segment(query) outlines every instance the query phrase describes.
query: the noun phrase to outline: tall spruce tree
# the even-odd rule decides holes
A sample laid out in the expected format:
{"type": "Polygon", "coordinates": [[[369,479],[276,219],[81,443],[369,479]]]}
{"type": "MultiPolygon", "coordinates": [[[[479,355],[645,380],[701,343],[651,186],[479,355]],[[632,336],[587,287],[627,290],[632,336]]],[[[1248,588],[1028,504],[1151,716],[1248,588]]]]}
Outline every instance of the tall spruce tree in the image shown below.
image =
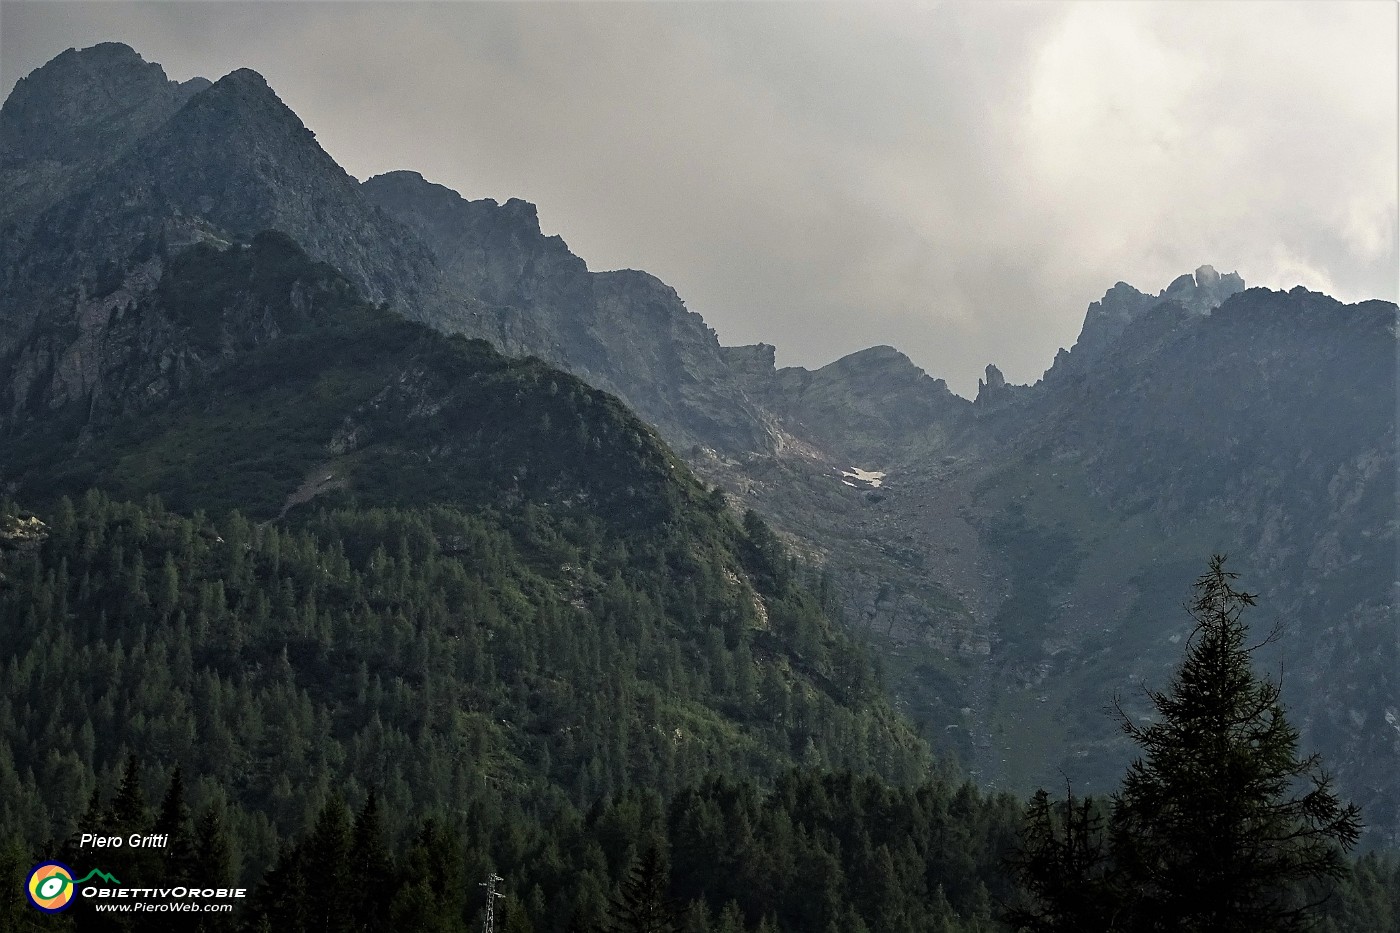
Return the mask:
{"type": "Polygon", "coordinates": [[[1028,810],[1018,873],[1030,905],[1010,916],[1020,930],[1134,933],[1284,933],[1308,928],[1315,906],[1306,892],[1321,889],[1317,882],[1341,877],[1348,871],[1342,854],[1356,843],[1361,825],[1358,807],[1338,801],[1316,755],[1299,758],[1297,731],[1285,718],[1278,683],[1256,675],[1243,614],[1256,598],[1231,586],[1237,575],[1224,569],[1224,556],[1213,556],[1187,608],[1195,624],[1184,661],[1165,692],[1148,692],[1157,716],[1141,724],[1120,713],[1122,728],[1142,749],[1113,798],[1106,839],[1098,834],[1087,806],[1078,811],[1072,794],[1064,807],[1053,807],[1039,795],[1028,810]],[[1068,910],[1083,897],[1096,898],[1102,910],[1068,910]]]}
{"type": "Polygon", "coordinates": [[[1139,930],[1277,932],[1306,928],[1310,906],[1301,894],[1306,882],[1345,874],[1343,851],[1356,843],[1361,825],[1358,807],[1338,801],[1316,754],[1299,758],[1298,731],[1286,720],[1277,683],[1254,673],[1243,612],[1256,598],[1231,586],[1237,574],[1224,570],[1224,557],[1217,554],[1195,586],[1195,596],[1188,608],[1195,626],[1184,662],[1166,692],[1149,693],[1159,718],[1142,726],[1124,715],[1121,727],[1142,748],[1143,756],[1133,762],[1114,801],[1111,829],[1115,861],[1134,897],[1133,926],[1139,930]]]}
{"type": "MultiPolygon", "coordinates": [[[[200,883],[217,888],[233,886],[235,874],[232,853],[226,829],[221,804],[217,801],[208,805],[195,830],[194,852],[190,865],[190,877],[199,879],[200,883]]],[[[223,913],[202,913],[196,916],[195,930],[199,933],[228,933],[236,927],[234,917],[223,913]]]]}
{"type": "Polygon", "coordinates": [[[349,883],[355,909],[355,930],[376,933],[389,929],[389,910],[392,891],[393,860],[388,850],[381,821],[377,792],[371,790],[364,805],[356,816],[351,831],[351,848],[349,854],[349,883]]]}
{"type": "Polygon", "coordinates": [[[186,801],[182,768],[178,766],[173,771],[155,823],[155,832],[167,836],[166,845],[161,853],[162,879],[169,880],[176,878],[182,870],[186,872],[195,855],[195,843],[192,817],[186,801]]]}
{"type": "Polygon", "coordinates": [[[669,895],[670,864],[659,840],[653,840],[642,849],[627,878],[623,882],[613,905],[611,929],[619,933],[675,933],[678,910],[669,895]]]}

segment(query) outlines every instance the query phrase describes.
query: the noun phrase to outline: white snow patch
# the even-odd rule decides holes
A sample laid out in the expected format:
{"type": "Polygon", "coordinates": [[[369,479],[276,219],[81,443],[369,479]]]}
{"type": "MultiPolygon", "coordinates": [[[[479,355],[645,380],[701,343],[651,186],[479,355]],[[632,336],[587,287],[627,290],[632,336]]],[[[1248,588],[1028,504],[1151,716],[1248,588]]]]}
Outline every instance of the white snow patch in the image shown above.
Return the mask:
{"type": "Polygon", "coordinates": [[[1385,721],[1398,732],[1400,732],[1400,719],[1394,709],[1387,709],[1384,715],[1385,721]]]}
{"type": "Polygon", "coordinates": [[[882,471],[869,471],[853,466],[847,471],[841,471],[841,475],[869,485],[873,488],[879,488],[887,474],[882,471]]]}

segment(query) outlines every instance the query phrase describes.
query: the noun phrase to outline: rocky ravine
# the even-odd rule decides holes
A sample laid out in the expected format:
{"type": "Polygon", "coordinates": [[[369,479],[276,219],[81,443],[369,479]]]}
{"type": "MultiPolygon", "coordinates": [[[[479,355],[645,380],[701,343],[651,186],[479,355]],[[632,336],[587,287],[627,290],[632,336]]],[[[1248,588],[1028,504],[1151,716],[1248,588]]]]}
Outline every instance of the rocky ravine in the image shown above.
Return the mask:
{"type": "Polygon", "coordinates": [[[761,400],[789,442],[766,456],[697,458],[697,468],[756,505],[789,532],[814,543],[848,588],[852,620],[885,643],[892,683],[936,743],[958,752],[983,782],[1017,791],[1070,779],[1094,790],[1111,787],[1131,754],[1106,711],[1119,697],[1130,712],[1145,712],[1142,687],[1165,685],[1189,632],[1181,606],[1210,552],[1225,552],[1261,603],[1252,621],[1261,638],[1277,627],[1279,640],[1261,655],[1261,663],[1284,676],[1286,701],[1308,747],[1321,751],[1383,837],[1400,821],[1387,763],[1400,757],[1396,728],[1395,489],[1396,307],[1380,301],[1348,306],[1308,291],[1245,290],[1240,278],[1203,267],[1152,296],[1120,283],[1089,308],[1081,337],[1034,386],[1008,386],[992,366],[973,404],[951,396],[896,352],[876,348],[815,372],[774,370],[765,347],[729,349],[751,397],[761,400]],[[889,421],[890,412],[920,412],[911,424],[889,421]]]}

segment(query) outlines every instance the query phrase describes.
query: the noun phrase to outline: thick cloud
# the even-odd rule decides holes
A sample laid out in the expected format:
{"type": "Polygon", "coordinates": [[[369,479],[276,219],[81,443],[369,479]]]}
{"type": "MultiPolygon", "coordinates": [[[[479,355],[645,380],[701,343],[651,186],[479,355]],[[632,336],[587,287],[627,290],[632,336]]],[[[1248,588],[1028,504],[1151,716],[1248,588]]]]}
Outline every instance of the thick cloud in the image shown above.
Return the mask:
{"type": "Polygon", "coordinates": [[[1119,279],[1152,290],[1205,262],[1274,288],[1303,284],[1349,300],[1397,297],[1396,7],[1386,3],[1156,4],[754,4],[4,4],[0,19],[0,88],[67,48],[121,39],[180,79],[248,66],[260,70],[339,161],[358,177],[409,167],[470,196],[536,200],[546,232],[558,232],[595,268],[642,267],[671,283],[728,343],[775,342],[782,362],[816,365],[870,344],[891,343],[966,394],[986,361],[996,361],[1013,381],[1032,381],[1076,334],[1086,304],[1119,279]]]}

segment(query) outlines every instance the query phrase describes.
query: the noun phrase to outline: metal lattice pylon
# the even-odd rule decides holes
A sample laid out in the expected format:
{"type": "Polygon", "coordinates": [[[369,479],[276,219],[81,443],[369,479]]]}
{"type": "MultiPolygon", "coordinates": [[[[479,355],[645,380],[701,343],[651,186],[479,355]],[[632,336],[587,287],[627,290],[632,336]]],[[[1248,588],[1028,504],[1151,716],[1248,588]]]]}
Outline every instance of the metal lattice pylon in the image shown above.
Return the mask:
{"type": "Polygon", "coordinates": [[[504,879],[493,872],[486,881],[478,885],[487,888],[487,895],[486,912],[483,929],[483,933],[494,933],[495,909],[495,900],[504,896],[496,891],[496,885],[504,879]]]}

